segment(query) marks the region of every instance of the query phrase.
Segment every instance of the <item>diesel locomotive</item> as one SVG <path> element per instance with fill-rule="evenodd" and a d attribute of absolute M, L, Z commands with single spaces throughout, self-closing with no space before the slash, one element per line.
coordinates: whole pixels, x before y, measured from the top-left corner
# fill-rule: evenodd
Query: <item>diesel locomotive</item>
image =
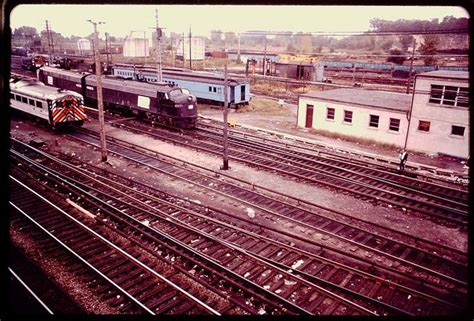
<path fill-rule="evenodd" d="M 144 116 L 151 120 L 161 124 L 182 128 L 194 128 L 197 120 L 197 101 L 195 96 L 191 95 L 187 89 L 177 87 L 167 84 L 145 83 L 123 79 L 111 76 L 102 76 L 102 87 L 104 107 L 108 107 L 122 109 L 131 110 L 134 114 Z M 90 73 L 84 72 L 81 73 L 48 67 L 42 67 L 37 72 L 38 80 L 49 86 L 53 86 L 82 93 L 86 103 L 97 104 L 97 80 L 95 75 Z"/>

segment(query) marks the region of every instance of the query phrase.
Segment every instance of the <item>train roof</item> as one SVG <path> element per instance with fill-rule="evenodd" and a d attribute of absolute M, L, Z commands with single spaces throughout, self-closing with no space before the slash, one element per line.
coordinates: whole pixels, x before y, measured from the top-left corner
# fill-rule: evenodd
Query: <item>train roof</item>
<path fill-rule="evenodd" d="M 171 78 L 183 80 L 193 80 L 198 79 L 203 82 L 213 84 L 223 84 L 224 78 L 224 74 L 219 74 L 207 72 L 195 71 L 184 69 L 181 70 L 177 69 L 163 69 L 162 74 L 168 78 Z M 235 85 L 244 84 L 248 84 L 248 81 L 244 78 L 232 77 L 228 76 L 228 80 L 229 84 Z M 139 67 L 135 66 L 136 70 L 144 74 L 151 74 L 156 75 L 156 69 L 147 67 Z M 113 67 L 119 69 L 131 70 L 135 67 L 129 65 L 121 64 Z"/>
<path fill-rule="evenodd" d="M 178 87 L 172 87 L 167 84 L 159 84 L 155 83 L 141 82 L 134 80 L 129 80 L 118 77 L 108 76 L 102 77 L 102 84 L 104 88 L 123 90 L 125 87 L 127 92 L 139 94 L 147 94 L 151 96 L 155 96 L 156 92 L 160 92 L 167 93 L 173 90 L 182 88 Z M 86 77 L 87 84 L 91 84 L 96 85 L 97 80 L 95 74 L 91 74 Z"/>
<path fill-rule="evenodd" d="M 33 79 L 22 79 L 15 82 L 10 82 L 10 91 L 20 94 L 24 94 L 28 96 L 37 98 L 42 99 L 49 99 L 54 100 L 69 95 L 81 98 L 83 96 L 73 91 L 65 90 L 54 87 L 47 86 L 41 82 L 37 80 Z"/>
<path fill-rule="evenodd" d="M 388 109 L 403 112 L 409 111 L 412 95 L 408 94 L 382 91 L 357 89 L 351 88 L 340 88 L 331 90 L 316 92 L 310 92 L 305 94 L 301 94 L 300 97 L 305 97 L 319 99 L 336 103 L 341 103 L 351 105 L 359 105 L 384 109 Z"/>

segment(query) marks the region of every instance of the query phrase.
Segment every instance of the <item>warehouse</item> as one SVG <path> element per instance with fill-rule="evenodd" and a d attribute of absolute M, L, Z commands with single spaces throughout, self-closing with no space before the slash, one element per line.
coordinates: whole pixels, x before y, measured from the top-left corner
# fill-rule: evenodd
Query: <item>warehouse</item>
<path fill-rule="evenodd" d="M 410 109 L 411 95 L 406 94 L 376 91 L 370 91 L 351 88 L 341 88 L 339 89 L 304 94 L 299 97 L 297 121 L 297 127 L 311 128 L 354 137 L 374 140 L 380 143 L 389 143 L 403 148 L 405 142 L 405 136 L 408 126 L 407 116 Z"/>
<path fill-rule="evenodd" d="M 469 159 L 469 99 L 468 72 L 439 70 L 423 73 L 416 76 L 413 95 L 397 93 L 346 88 L 317 92 L 306 93 L 299 96 L 297 122 L 297 126 L 303 128 L 310 128 L 360 138 L 373 140 L 380 143 L 386 143 L 410 150 L 430 154 L 441 154 Z"/>
<path fill-rule="evenodd" d="M 467 71 L 455 71 L 440 70 L 418 74 L 415 79 L 415 93 L 413 99 L 410 124 L 407 141 L 407 148 L 428 153 L 437 153 L 464 158 L 469 158 L 469 76 Z"/>

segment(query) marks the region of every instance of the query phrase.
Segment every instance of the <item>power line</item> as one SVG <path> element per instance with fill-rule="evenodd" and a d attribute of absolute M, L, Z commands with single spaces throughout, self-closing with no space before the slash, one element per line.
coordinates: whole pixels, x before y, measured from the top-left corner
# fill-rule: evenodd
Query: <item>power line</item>
<path fill-rule="evenodd" d="M 448 30 L 444 29 L 426 30 L 421 30 L 399 31 L 395 30 L 391 31 L 349 31 L 337 32 L 330 31 L 326 32 L 322 31 L 302 32 L 298 33 L 290 32 L 266 31 L 249 31 L 241 32 L 240 35 L 257 36 L 285 36 L 289 37 L 298 36 L 312 36 L 319 35 L 342 36 L 361 36 L 384 35 L 415 35 L 438 34 L 468 34 L 470 29 L 462 28 L 452 29 Z"/>

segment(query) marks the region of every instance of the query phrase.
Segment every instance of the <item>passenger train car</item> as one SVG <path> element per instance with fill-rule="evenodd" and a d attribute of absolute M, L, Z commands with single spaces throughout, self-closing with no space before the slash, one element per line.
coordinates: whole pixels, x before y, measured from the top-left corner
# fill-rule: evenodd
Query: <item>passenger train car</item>
<path fill-rule="evenodd" d="M 83 96 L 75 92 L 47 86 L 35 79 L 31 79 L 19 77 L 12 77 L 10 80 L 10 104 L 12 108 L 28 114 L 40 119 L 46 120 L 49 125 L 54 129 L 66 126 L 81 126 L 87 118 L 83 106 Z"/>
<path fill-rule="evenodd" d="M 175 68 L 164 68 L 162 73 L 164 82 L 182 87 L 188 88 L 191 92 L 200 102 L 223 105 L 224 103 L 224 76 L 220 74 L 193 71 Z M 156 68 L 151 68 L 122 64 L 117 64 L 112 67 L 112 75 L 128 79 L 132 79 L 149 82 L 156 82 L 157 76 Z M 248 105 L 250 98 L 250 85 L 248 81 L 243 78 L 228 77 L 228 93 L 227 98 L 230 106 L 235 106 Z"/>
<path fill-rule="evenodd" d="M 108 76 L 104 76 L 102 79 L 103 102 L 105 107 L 113 107 L 132 111 L 135 114 L 144 116 L 159 123 L 184 128 L 194 128 L 197 120 L 197 103 L 196 98 L 185 89 L 171 86 L 167 84 L 160 84 L 144 83 Z M 97 80 L 95 74 L 85 73 L 81 73 L 48 67 L 44 67 L 38 70 L 38 79 L 48 85 L 79 92 L 83 95 L 86 101 L 93 104 L 97 104 Z"/>

